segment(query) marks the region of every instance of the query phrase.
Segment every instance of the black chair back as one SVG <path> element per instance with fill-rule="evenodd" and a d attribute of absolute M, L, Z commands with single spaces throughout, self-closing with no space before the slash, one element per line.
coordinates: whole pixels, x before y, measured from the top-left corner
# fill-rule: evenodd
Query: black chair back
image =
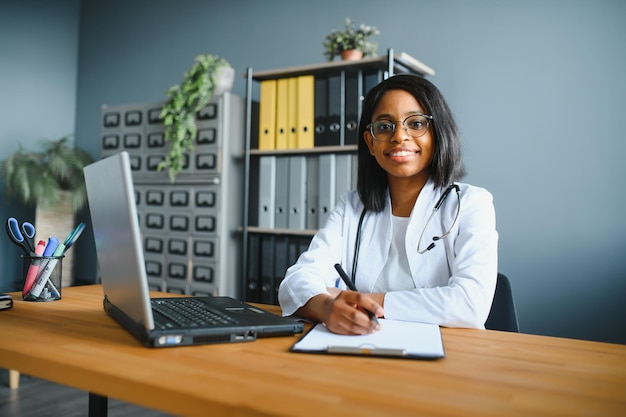
<path fill-rule="evenodd" d="M 485 323 L 485 327 L 490 330 L 497 330 L 513 332 L 519 332 L 519 326 L 513 296 L 509 279 L 504 274 L 498 273 L 495 293 L 494 298 L 489 315 Z"/>

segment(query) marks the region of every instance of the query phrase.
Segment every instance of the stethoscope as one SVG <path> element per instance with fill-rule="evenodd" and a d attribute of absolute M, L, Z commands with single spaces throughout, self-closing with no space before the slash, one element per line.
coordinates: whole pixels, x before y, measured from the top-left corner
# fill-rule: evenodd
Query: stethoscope
<path fill-rule="evenodd" d="M 420 235 L 417 247 L 417 254 L 423 254 L 433 249 L 436 245 L 437 241 L 445 238 L 450 234 L 458 219 L 460 211 L 460 187 L 456 184 L 450 184 L 435 205 Z M 420 250 L 421 244 L 424 234 L 436 212 L 440 209 L 447 197 L 453 189 L 456 191 L 457 199 L 457 205 L 456 214 L 452 224 L 446 232 L 439 236 L 432 237 L 432 242 L 424 249 Z M 355 239 L 352 272 L 351 278 L 353 283 L 355 282 L 356 272 L 358 261 L 362 226 L 366 212 L 365 207 L 360 216 L 357 230 L 357 234 Z"/>

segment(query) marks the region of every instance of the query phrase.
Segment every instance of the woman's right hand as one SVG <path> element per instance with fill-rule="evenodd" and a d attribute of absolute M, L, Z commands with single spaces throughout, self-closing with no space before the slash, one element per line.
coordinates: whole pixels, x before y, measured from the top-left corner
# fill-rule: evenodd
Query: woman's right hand
<path fill-rule="evenodd" d="M 323 322 L 331 332 L 341 334 L 352 335 L 369 334 L 379 329 L 379 325 L 372 321 L 365 312 L 366 309 L 372 312 L 378 317 L 383 317 L 384 314 L 383 307 L 374 301 L 368 294 L 346 290 L 347 291 L 340 291 L 336 294 L 320 294 L 312 298 L 298 311 L 298 315 L 317 321 Z"/>

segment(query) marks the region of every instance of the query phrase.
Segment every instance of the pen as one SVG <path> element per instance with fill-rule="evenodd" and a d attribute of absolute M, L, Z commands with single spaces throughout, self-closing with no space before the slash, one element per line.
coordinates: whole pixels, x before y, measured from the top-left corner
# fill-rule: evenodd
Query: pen
<path fill-rule="evenodd" d="M 348 288 L 353 291 L 358 291 L 354 285 L 354 284 L 343 269 L 339 263 L 334 266 L 337 271 L 344 282 Z M 374 313 L 366 309 L 364 309 L 371 321 L 372 321 L 377 325 L 379 325 L 379 322 L 377 318 Z"/>
<path fill-rule="evenodd" d="M 86 226 L 85 223 L 81 222 L 67 237 L 62 245 L 64 245 L 62 254 L 64 254 L 76 241 L 80 236 L 84 230 Z"/>

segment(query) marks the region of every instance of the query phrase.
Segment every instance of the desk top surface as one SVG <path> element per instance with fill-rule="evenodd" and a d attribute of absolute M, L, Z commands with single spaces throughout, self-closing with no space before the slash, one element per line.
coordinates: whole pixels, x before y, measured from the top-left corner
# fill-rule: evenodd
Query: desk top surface
<path fill-rule="evenodd" d="M 0 366 L 109 397 L 183 416 L 227 415 L 248 416 L 405 416 L 428 415 L 534 416 L 623 415 L 626 410 L 626 345 L 492 331 L 442 328 L 446 359 L 429 361 L 292 353 L 288 350 L 300 336 L 260 339 L 255 342 L 155 349 L 145 348 L 103 312 L 101 285 L 63 288 L 63 300 L 45 303 L 19 301 L 19 293 L 14 294 L 15 308 L 0 313 Z M 277 313 L 279 307 L 263 306 Z"/>

